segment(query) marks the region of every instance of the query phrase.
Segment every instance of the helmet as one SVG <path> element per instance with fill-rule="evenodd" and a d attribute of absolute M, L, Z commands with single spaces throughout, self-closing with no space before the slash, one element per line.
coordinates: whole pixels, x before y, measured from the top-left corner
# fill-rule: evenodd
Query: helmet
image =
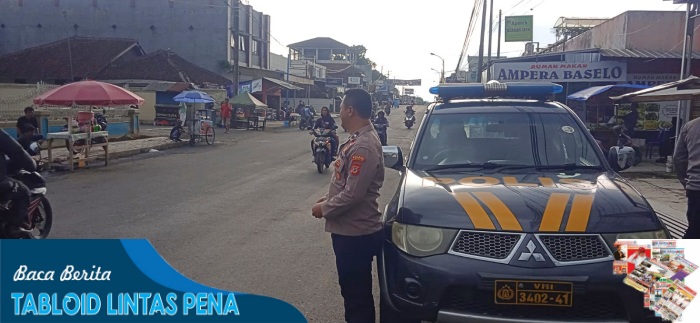
<path fill-rule="evenodd" d="M 385 112 L 381 110 L 377 113 L 379 116 L 384 116 Z"/>

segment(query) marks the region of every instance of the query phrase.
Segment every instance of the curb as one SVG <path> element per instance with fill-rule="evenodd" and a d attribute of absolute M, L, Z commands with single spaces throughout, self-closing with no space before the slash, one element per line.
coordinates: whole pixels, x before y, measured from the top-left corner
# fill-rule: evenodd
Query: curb
<path fill-rule="evenodd" d="M 166 143 L 150 147 L 127 150 L 113 153 L 110 153 L 110 160 L 123 158 L 138 155 L 144 153 L 148 153 L 152 149 L 161 150 L 165 150 L 179 147 L 188 145 L 188 141 L 183 141 L 181 142 L 174 142 Z M 96 159 L 99 160 L 104 160 L 104 156 L 101 156 Z"/>

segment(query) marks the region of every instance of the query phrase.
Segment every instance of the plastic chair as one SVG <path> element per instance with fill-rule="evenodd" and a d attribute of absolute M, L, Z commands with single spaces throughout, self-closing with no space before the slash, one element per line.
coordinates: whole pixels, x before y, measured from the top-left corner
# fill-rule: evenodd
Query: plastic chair
<path fill-rule="evenodd" d="M 660 147 L 660 145 L 663 141 L 665 137 L 665 136 L 668 131 L 664 129 L 660 131 L 655 140 L 648 140 L 646 143 L 645 155 L 647 159 L 651 159 L 653 156 L 654 151 L 654 147 Z"/>

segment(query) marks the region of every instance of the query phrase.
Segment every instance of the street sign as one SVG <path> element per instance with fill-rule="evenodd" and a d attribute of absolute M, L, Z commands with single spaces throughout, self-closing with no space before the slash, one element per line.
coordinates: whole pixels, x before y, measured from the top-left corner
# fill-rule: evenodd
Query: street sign
<path fill-rule="evenodd" d="M 410 95 L 414 94 L 414 89 L 410 88 L 405 88 L 404 90 L 404 94 L 406 95 Z"/>
<path fill-rule="evenodd" d="M 327 78 L 326 81 L 326 86 L 343 86 L 343 79 L 339 78 Z"/>
<path fill-rule="evenodd" d="M 398 79 L 393 79 L 391 80 L 394 86 L 421 86 L 421 79 L 404 80 Z"/>
<path fill-rule="evenodd" d="M 361 78 L 359 77 L 348 77 L 348 84 L 350 84 L 359 85 L 361 81 Z"/>
<path fill-rule="evenodd" d="M 533 16 L 515 16 L 505 17 L 505 42 L 514 42 L 533 41 Z"/>

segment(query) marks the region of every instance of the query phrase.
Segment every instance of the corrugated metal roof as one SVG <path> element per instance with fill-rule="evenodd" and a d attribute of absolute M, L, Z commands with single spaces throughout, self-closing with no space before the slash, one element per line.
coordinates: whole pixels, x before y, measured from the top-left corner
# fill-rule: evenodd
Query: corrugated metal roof
<path fill-rule="evenodd" d="M 643 50 L 635 49 L 599 49 L 599 51 L 603 56 L 610 57 L 638 58 L 664 59 L 681 59 L 683 55 L 683 52 L 669 51 Z M 700 59 L 700 52 L 693 52 L 693 59 Z"/>

